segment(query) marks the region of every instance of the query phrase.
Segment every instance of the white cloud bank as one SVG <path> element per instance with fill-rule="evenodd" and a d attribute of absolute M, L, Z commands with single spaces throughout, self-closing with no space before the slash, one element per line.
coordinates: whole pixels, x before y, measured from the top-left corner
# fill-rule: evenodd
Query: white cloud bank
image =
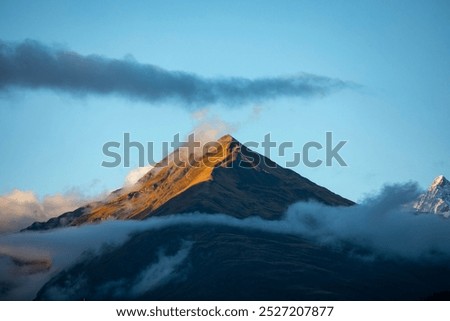
<path fill-rule="evenodd" d="M 68 194 L 59 194 L 46 196 L 41 200 L 31 191 L 22 191 L 16 189 L 9 193 L 0 196 L 0 233 L 11 232 L 17 231 L 27 226 L 36 221 L 44 221 L 61 214 L 65 212 L 71 211 L 86 203 L 86 199 L 81 196 L 74 193 Z"/>
<path fill-rule="evenodd" d="M 70 192 L 62 194 L 47 195 L 41 199 L 32 191 L 27 191 L 15 189 L 10 192 L 0 196 L 0 234 L 16 232 L 24 228 L 37 221 L 46 221 L 51 218 L 56 217 L 62 214 L 76 209 L 96 199 L 101 199 L 108 194 L 105 192 L 93 197 L 88 197 L 77 191 L 76 189 Z M 128 187 L 133 185 L 149 171 L 153 168 L 150 164 L 146 166 L 134 168 L 126 175 L 124 182 L 124 187 Z"/>
<path fill-rule="evenodd" d="M 378 195 L 368 198 L 359 205 L 348 207 L 330 207 L 315 203 L 298 203 L 291 206 L 281 220 L 269 221 L 256 217 L 245 219 L 239 219 L 226 215 L 185 214 L 151 218 L 144 221 L 106 221 L 99 224 L 57 229 L 44 232 L 27 232 L 0 236 L 0 284 L 9 284 L 10 289 L 2 296 L 7 299 L 33 299 L 36 292 L 49 278 L 70 265 L 85 251 L 99 251 L 105 243 L 119 245 L 126 241 L 130 233 L 148 230 L 154 230 L 171 226 L 187 224 L 193 225 L 212 224 L 284 234 L 296 235 L 326 246 L 337 248 L 344 246 L 365 250 L 366 258 L 381 257 L 395 259 L 421 260 L 426 263 L 430 260 L 450 260 L 450 220 L 431 214 L 417 214 L 406 211 L 404 205 L 415 199 L 420 192 L 415 184 L 385 186 Z M 17 260 L 38 262 L 33 265 L 41 268 L 33 273 L 18 273 L 18 267 L 12 263 L 11 256 Z M 170 259 L 174 264 L 185 258 L 186 251 Z M 145 286 L 138 285 L 136 292 L 144 291 Z M 45 262 L 50 262 L 48 269 Z M 158 265 L 148 268 L 156 269 Z"/>

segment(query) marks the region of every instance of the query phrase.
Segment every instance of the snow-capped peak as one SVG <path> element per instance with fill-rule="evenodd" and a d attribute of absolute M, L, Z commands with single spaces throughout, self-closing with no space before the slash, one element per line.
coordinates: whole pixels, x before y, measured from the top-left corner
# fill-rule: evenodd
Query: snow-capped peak
<path fill-rule="evenodd" d="M 426 193 L 421 195 L 417 201 L 414 205 L 415 210 L 421 212 L 439 214 L 446 217 L 450 217 L 450 183 L 443 175 L 439 175 L 441 176 L 436 177 Z"/>
<path fill-rule="evenodd" d="M 431 186 L 430 185 L 430 190 L 432 190 L 438 188 L 439 186 L 443 186 L 447 184 L 448 186 L 449 181 L 443 176 L 445 175 L 440 175 L 435 178 Z"/>

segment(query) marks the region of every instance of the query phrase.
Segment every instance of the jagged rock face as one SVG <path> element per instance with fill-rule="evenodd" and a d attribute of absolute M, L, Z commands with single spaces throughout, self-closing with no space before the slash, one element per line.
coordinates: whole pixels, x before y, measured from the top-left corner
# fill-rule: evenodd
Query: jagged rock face
<path fill-rule="evenodd" d="M 429 188 L 427 192 L 419 197 L 418 201 L 414 204 L 414 208 L 419 212 L 431 213 L 438 214 L 442 215 L 448 218 L 450 215 L 450 182 L 442 175 L 435 178 L 435 179 Z"/>
<path fill-rule="evenodd" d="M 315 201 L 334 206 L 350 206 L 354 203 L 312 182 L 289 169 L 283 168 L 267 158 L 249 149 L 227 134 L 203 153 L 188 153 L 186 148 L 180 148 L 160 162 L 133 186 L 114 191 L 105 201 L 92 203 L 44 223 L 35 223 L 26 229 L 37 230 L 76 225 L 109 219 L 145 219 L 152 216 L 159 216 L 178 213 L 188 213 L 197 212 L 214 214 L 221 213 L 240 218 L 258 216 L 268 219 L 278 219 L 290 204 L 299 201 Z"/>

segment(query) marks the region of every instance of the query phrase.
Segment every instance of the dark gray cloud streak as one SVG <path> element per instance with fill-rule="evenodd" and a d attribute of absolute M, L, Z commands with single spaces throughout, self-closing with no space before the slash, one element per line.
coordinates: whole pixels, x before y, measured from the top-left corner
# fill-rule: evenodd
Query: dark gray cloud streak
<path fill-rule="evenodd" d="M 0 90 L 6 90 L 10 88 L 49 89 L 84 95 L 89 94 L 114 94 L 140 100 L 151 102 L 174 100 L 193 106 L 204 104 L 223 103 L 228 105 L 237 104 L 242 104 L 283 97 L 301 97 L 324 96 L 334 91 L 352 86 L 341 80 L 307 74 L 300 74 L 293 76 L 250 79 L 237 77 L 233 78 L 206 78 L 190 73 L 179 71 L 168 71 L 153 65 L 143 64 L 128 59 L 120 60 L 107 58 L 96 55 L 83 56 L 75 52 L 46 46 L 36 41 L 29 40 L 19 43 L 8 43 L 0 40 Z"/>

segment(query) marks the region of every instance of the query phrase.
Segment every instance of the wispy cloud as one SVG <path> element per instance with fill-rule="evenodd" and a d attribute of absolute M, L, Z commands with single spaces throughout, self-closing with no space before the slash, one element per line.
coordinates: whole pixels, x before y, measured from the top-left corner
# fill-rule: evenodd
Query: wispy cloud
<path fill-rule="evenodd" d="M 233 133 L 239 129 L 241 123 L 234 121 L 232 122 L 226 121 L 218 115 L 212 114 L 210 113 L 210 109 L 205 108 L 194 112 L 191 115 L 195 122 L 196 123 L 192 131 L 195 136 L 196 141 L 200 142 L 201 146 L 205 144 L 210 142 L 215 141 L 224 135 Z"/>
<path fill-rule="evenodd" d="M 171 100 L 182 102 L 187 106 L 194 107 L 206 104 L 222 103 L 228 105 L 238 105 L 283 97 L 304 97 L 323 96 L 337 90 L 353 86 L 342 80 L 302 73 L 290 76 L 251 79 L 239 77 L 205 78 L 195 74 L 181 71 L 169 71 L 150 64 L 142 64 L 130 59 L 117 60 L 95 55 L 84 56 L 72 51 L 47 46 L 31 39 L 20 43 L 9 43 L 0 41 L 0 90 L 4 91 L 11 88 L 47 89 L 67 92 L 78 95 L 95 94 L 101 95 L 114 94 L 150 102 L 157 102 Z"/>
<path fill-rule="evenodd" d="M 141 178 L 153 168 L 153 166 L 149 164 L 148 165 L 141 167 L 137 167 L 129 171 L 129 172 L 125 178 L 124 185 L 125 187 L 129 187 L 132 186 Z"/>

